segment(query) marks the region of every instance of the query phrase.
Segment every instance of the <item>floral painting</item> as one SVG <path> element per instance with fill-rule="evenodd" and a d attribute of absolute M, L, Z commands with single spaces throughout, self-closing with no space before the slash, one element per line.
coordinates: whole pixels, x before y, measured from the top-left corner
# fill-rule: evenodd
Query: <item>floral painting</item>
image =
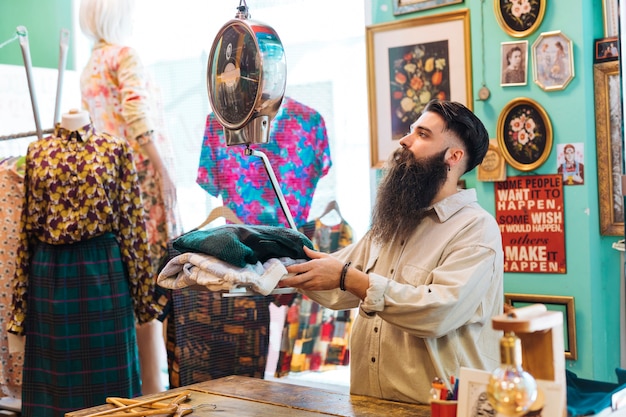
<path fill-rule="evenodd" d="M 507 117 L 508 127 L 506 134 L 507 140 L 507 147 L 514 156 L 516 160 L 526 164 L 530 163 L 538 159 L 542 152 L 545 145 L 545 141 L 543 136 L 541 127 L 536 124 L 541 123 L 541 119 L 536 117 L 532 108 L 522 105 L 513 109 Z"/>
<path fill-rule="evenodd" d="M 499 23 L 507 33 L 513 36 L 520 37 L 526 36 L 533 32 L 540 24 L 545 12 L 545 0 L 499 0 L 499 10 L 496 10 L 496 16 Z"/>
<path fill-rule="evenodd" d="M 411 124 L 417 120 L 426 104 L 433 98 L 446 99 L 450 98 L 450 80 L 448 64 L 448 40 L 399 47 L 389 48 L 390 82 L 392 133 L 392 140 L 398 140 L 408 132 Z"/>
<path fill-rule="evenodd" d="M 391 155 L 399 146 L 399 139 L 409 131 L 411 124 L 415 122 L 429 100 L 436 98 L 456 101 L 473 109 L 472 69 L 470 50 L 469 9 L 464 8 L 447 12 L 375 24 L 366 27 L 368 96 L 371 167 L 383 168 Z"/>
<path fill-rule="evenodd" d="M 549 155 L 552 146 L 551 127 L 548 116 L 538 103 L 526 98 L 518 98 L 509 103 L 502 112 L 498 122 L 498 140 L 506 160 L 513 167 L 523 171 L 535 169 L 543 163 Z"/>

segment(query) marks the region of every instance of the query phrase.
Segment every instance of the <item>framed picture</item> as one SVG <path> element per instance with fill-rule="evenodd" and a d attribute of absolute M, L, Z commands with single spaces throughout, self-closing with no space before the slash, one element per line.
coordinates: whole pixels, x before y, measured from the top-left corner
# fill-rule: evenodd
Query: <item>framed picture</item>
<path fill-rule="evenodd" d="M 514 99 L 507 104 L 499 115 L 497 126 L 497 138 L 500 149 L 507 163 L 520 171 L 531 171 L 542 165 L 549 156 L 553 143 L 551 122 L 545 110 L 535 101 L 529 98 L 521 97 Z"/>
<path fill-rule="evenodd" d="M 606 37 L 618 36 L 619 18 L 619 11 L 618 0 L 602 0 L 603 11 L 604 33 Z"/>
<path fill-rule="evenodd" d="M 622 153 L 624 144 L 622 137 L 622 122 L 619 61 L 594 64 L 594 81 L 596 136 L 596 146 L 598 170 L 598 192 L 600 211 L 600 234 L 607 236 L 624 236 L 624 215 L 621 178 L 622 174 Z"/>
<path fill-rule="evenodd" d="M 423 10 L 444 6 L 451 4 L 463 3 L 463 0 L 393 0 L 393 11 L 394 15 L 399 15 L 413 12 Z"/>
<path fill-rule="evenodd" d="M 499 24 L 504 31 L 511 36 L 521 38 L 526 37 L 536 31 L 543 19 L 548 0 L 529 0 L 523 5 L 516 1 L 506 0 L 494 0 L 494 13 Z"/>
<path fill-rule="evenodd" d="M 615 61 L 619 59 L 619 51 L 618 47 L 619 43 L 617 37 L 609 37 L 611 38 L 606 38 L 595 40 L 594 55 L 594 62 L 597 63 L 602 62 Z"/>
<path fill-rule="evenodd" d="M 490 372 L 482 370 L 461 367 L 459 373 L 459 383 L 457 417 L 466 417 L 485 416 L 504 417 L 503 414 L 497 413 L 487 398 L 487 387 L 490 376 Z M 528 412 L 521 417 L 542 415 L 543 416 L 562 416 L 566 414 L 566 393 L 564 384 L 552 381 L 541 380 L 537 380 L 538 392 L 537 399 Z"/>
<path fill-rule="evenodd" d="M 371 157 L 371 167 L 380 168 L 399 145 L 399 140 L 408 132 L 428 101 L 434 98 L 454 100 L 472 108 L 472 73 L 470 51 L 469 12 L 465 9 L 441 14 L 395 21 L 366 27 L 367 61 Z"/>
<path fill-rule="evenodd" d="M 496 139 L 490 139 L 488 150 L 482 162 L 477 166 L 477 177 L 478 181 L 493 182 L 505 181 L 506 177 L 506 167 L 505 161 L 500 150 Z"/>
<path fill-rule="evenodd" d="M 534 82 L 546 91 L 561 90 L 565 88 L 574 77 L 573 54 L 573 44 L 569 38 L 560 31 L 553 31 L 541 33 L 532 46 L 533 66 L 533 74 Z"/>
<path fill-rule="evenodd" d="M 527 84 L 528 43 L 525 39 L 524 41 L 510 42 L 501 42 L 501 86 L 518 86 Z"/>
<path fill-rule="evenodd" d="M 563 324 L 564 337 L 565 359 L 577 360 L 576 327 L 574 297 L 568 296 L 551 296 L 523 294 L 505 293 L 505 303 L 517 308 L 539 303 L 544 304 L 549 311 L 558 311 L 563 313 L 564 326 Z"/>

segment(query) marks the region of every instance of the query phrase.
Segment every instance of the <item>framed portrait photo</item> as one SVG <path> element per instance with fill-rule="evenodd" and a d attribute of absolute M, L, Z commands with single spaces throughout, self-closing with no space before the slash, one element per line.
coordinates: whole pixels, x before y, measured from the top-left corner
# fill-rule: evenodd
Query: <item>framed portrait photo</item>
<path fill-rule="evenodd" d="M 619 43 L 617 37 L 612 37 L 608 38 L 598 39 L 594 41 L 594 63 L 606 62 L 613 61 L 617 61 L 619 58 Z"/>
<path fill-rule="evenodd" d="M 538 85 L 545 91 L 563 90 L 570 82 L 574 77 L 573 52 L 573 44 L 571 40 L 560 31 L 554 31 L 541 33 L 532 46 L 533 70 L 533 74 L 534 82 Z"/>
<path fill-rule="evenodd" d="M 528 40 L 523 41 L 509 42 L 501 42 L 501 86 L 519 86 L 527 84 Z"/>
<path fill-rule="evenodd" d="M 497 135 L 498 145 L 507 163 L 520 171 L 531 171 L 542 165 L 548 159 L 552 146 L 552 128 L 550 120 L 546 112 L 540 104 L 530 98 L 520 97 L 512 100 L 504 107 L 499 116 L 497 126 Z"/>
<path fill-rule="evenodd" d="M 462 3 L 465 0 L 393 0 L 393 11 L 394 15 L 399 15 L 413 12 L 423 10 L 444 6 L 452 4 Z"/>
<path fill-rule="evenodd" d="M 529 0 L 523 5 L 519 2 L 508 0 L 494 0 L 494 11 L 498 23 L 505 32 L 513 37 L 521 38 L 526 37 L 536 31 L 543 20 L 548 0 Z"/>
<path fill-rule="evenodd" d="M 426 104 L 433 98 L 453 100 L 472 108 L 472 73 L 470 52 L 469 12 L 466 8 L 457 11 L 384 23 L 366 27 L 368 93 L 369 99 L 370 146 L 371 166 L 379 169 L 399 145 L 399 140 L 410 130 L 410 126 L 416 121 Z"/>

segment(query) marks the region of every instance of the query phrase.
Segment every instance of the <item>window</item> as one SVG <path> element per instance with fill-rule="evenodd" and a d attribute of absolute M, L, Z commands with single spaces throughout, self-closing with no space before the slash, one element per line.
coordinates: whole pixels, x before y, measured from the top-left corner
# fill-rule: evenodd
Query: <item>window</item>
<path fill-rule="evenodd" d="M 341 10 L 333 0 L 253 0 L 246 2 L 252 18 L 273 27 L 281 38 L 287 59 L 287 95 L 319 111 L 326 123 L 333 165 L 329 173 L 318 184 L 309 217 L 314 218 L 320 215 L 330 200 L 336 200 L 346 221 L 352 226 L 356 237 L 362 236 L 369 224 L 370 212 L 366 66 L 364 32 L 364 8 L 361 1 L 353 0 L 341 3 Z M 202 0 L 179 0 L 174 8 L 168 0 L 138 0 L 133 44 L 139 51 L 145 64 L 150 68 L 161 91 L 167 129 L 174 151 L 175 175 L 184 231 L 198 226 L 214 206 L 221 204 L 195 183 L 206 117 L 211 112 L 207 93 L 206 74 L 208 55 L 218 30 L 236 14 L 237 0 L 210 2 Z M 77 54 L 76 68 L 80 71 L 89 54 L 89 45 L 78 29 L 74 29 L 82 43 Z"/>

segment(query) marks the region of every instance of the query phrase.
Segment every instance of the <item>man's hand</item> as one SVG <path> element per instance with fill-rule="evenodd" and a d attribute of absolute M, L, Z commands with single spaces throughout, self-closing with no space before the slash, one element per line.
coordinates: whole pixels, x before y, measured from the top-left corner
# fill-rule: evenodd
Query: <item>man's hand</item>
<path fill-rule="evenodd" d="M 305 246 L 304 250 L 306 254 L 311 260 L 304 263 L 297 264 L 287 267 L 288 273 L 296 275 L 284 279 L 280 281 L 279 285 L 283 287 L 292 287 L 307 290 L 325 290 L 334 289 L 339 287 L 339 280 L 343 266 L 342 263 L 331 255 L 324 253 L 312 250 Z"/>

